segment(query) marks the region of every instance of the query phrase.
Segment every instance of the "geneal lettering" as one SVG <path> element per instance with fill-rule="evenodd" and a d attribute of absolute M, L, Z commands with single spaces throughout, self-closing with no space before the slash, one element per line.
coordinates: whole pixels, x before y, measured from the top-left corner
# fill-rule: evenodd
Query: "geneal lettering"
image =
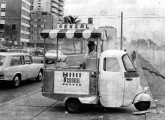
<path fill-rule="evenodd" d="M 58 27 L 56 28 L 61 29 L 89 29 L 88 24 L 84 23 L 80 23 L 82 24 L 58 24 Z"/>

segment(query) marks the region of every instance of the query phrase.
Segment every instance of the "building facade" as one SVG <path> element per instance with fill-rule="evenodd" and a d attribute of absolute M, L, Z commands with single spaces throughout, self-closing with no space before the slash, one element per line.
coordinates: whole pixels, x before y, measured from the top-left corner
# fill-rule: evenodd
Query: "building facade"
<path fill-rule="evenodd" d="M 30 18 L 30 10 L 31 4 L 30 0 L 0 0 L 1 6 L 1 18 L 0 23 L 3 27 L 2 29 L 6 31 L 4 36 L 4 43 L 12 45 L 19 45 L 26 46 L 29 41 L 30 29 L 30 24 L 29 26 Z"/>
<path fill-rule="evenodd" d="M 30 41 L 29 45 L 33 45 L 32 44 L 38 47 L 43 47 L 43 38 L 41 38 L 40 33 L 42 30 L 47 29 L 52 29 L 57 28 L 57 24 L 61 23 L 63 21 L 64 9 L 64 0 L 32 0 L 32 9 L 31 18 L 30 27 L 31 25 L 30 32 Z M 45 43 L 46 43 L 47 48 L 51 48 L 56 45 L 56 40 L 47 39 Z"/>
<path fill-rule="evenodd" d="M 33 0 L 32 9 L 34 11 L 38 11 L 47 12 L 51 13 L 54 17 L 54 24 L 57 25 L 57 23 L 61 22 L 63 20 L 64 10 L 64 0 Z"/>
<path fill-rule="evenodd" d="M 44 47 L 44 40 L 41 36 L 40 34 L 42 30 L 43 31 L 45 29 L 53 29 L 54 27 L 54 18 L 52 14 L 47 12 L 43 12 L 37 11 L 35 12 L 31 12 L 30 19 L 31 17 L 30 26 L 30 42 L 28 44 L 29 47 Z M 51 39 L 47 39 L 46 41 L 46 45 L 49 45 L 50 48 L 53 47 L 52 43 L 55 44 L 56 44 L 56 41 L 55 41 Z"/>

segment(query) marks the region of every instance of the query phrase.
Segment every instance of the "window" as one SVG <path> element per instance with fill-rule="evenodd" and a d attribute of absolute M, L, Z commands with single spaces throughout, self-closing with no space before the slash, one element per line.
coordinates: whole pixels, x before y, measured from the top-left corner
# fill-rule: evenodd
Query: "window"
<path fill-rule="evenodd" d="M 5 57 L 4 56 L 0 56 L 0 66 L 2 66 L 5 61 Z"/>
<path fill-rule="evenodd" d="M 1 4 L 5 4 L 7 2 L 5 0 L 1 0 Z"/>
<path fill-rule="evenodd" d="M 25 64 L 31 64 L 32 62 L 32 60 L 30 56 L 25 56 Z"/>
<path fill-rule="evenodd" d="M 6 8 L 1 8 L 1 12 L 5 12 L 6 10 Z"/>
<path fill-rule="evenodd" d="M 22 57 L 20 56 L 13 56 L 11 59 L 11 63 L 10 64 L 11 66 L 22 65 L 23 63 Z"/>
<path fill-rule="evenodd" d="M 1 20 L 5 20 L 5 16 L 1 16 Z"/>
<path fill-rule="evenodd" d="M 106 71 L 115 72 L 119 72 L 120 70 L 120 68 L 117 58 L 111 57 L 107 58 L 104 58 L 103 66 L 103 70 Z"/>
<path fill-rule="evenodd" d="M 34 22 L 37 22 L 37 19 L 34 19 Z"/>
<path fill-rule="evenodd" d="M 135 68 L 132 63 L 130 59 L 127 54 L 123 56 L 123 61 L 126 71 L 136 71 Z"/>
<path fill-rule="evenodd" d="M 41 28 L 45 28 L 45 25 L 41 25 Z"/>
<path fill-rule="evenodd" d="M 41 22 L 46 22 L 46 20 L 45 19 L 41 19 Z"/>

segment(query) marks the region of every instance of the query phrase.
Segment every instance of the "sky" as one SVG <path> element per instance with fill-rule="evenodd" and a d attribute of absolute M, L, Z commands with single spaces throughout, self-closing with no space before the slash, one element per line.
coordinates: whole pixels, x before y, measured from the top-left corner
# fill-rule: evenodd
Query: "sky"
<path fill-rule="evenodd" d="M 65 0 L 64 15 L 65 16 L 69 15 L 78 16 L 82 23 L 87 23 L 87 19 L 91 16 L 94 20 L 94 25 L 97 29 L 100 26 L 111 26 L 117 28 L 118 37 L 120 37 L 121 25 L 121 12 L 123 12 L 123 36 L 125 36 L 126 37 L 128 41 L 139 39 L 150 39 L 152 40 L 159 45 L 165 45 L 165 12 L 164 14 L 165 8 L 165 0 Z"/>

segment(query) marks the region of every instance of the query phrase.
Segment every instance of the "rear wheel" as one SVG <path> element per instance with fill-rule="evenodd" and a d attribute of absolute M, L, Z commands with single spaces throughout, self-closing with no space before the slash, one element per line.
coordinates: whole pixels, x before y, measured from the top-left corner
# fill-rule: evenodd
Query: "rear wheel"
<path fill-rule="evenodd" d="M 134 105 L 137 110 L 142 111 L 148 110 L 150 107 L 151 102 L 149 101 L 142 101 L 140 102 L 134 104 Z"/>
<path fill-rule="evenodd" d="M 17 87 L 19 86 L 21 81 L 21 77 L 19 75 L 15 75 L 12 81 L 12 86 L 16 88 Z"/>
<path fill-rule="evenodd" d="M 36 79 L 37 82 L 39 82 L 43 80 L 43 72 L 40 70 Z"/>
<path fill-rule="evenodd" d="M 65 106 L 66 110 L 70 113 L 76 113 L 80 112 L 82 106 L 80 102 L 77 98 L 70 98 L 65 102 Z"/>

